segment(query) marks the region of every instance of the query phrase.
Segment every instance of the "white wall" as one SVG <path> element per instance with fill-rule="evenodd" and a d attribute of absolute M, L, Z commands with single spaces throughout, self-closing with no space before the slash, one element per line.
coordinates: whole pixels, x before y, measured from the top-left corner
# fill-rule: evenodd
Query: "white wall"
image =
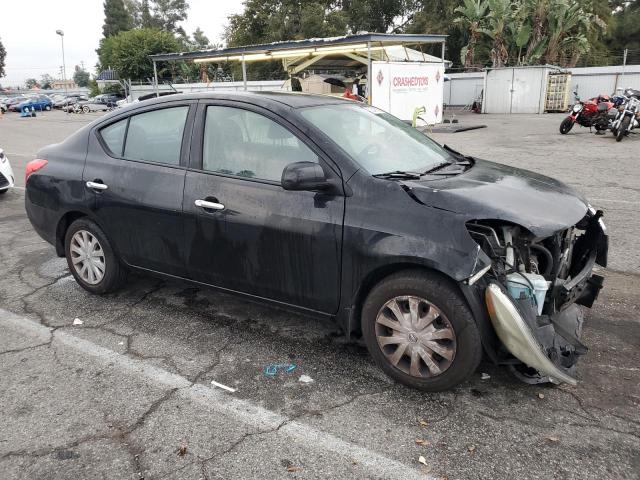
<path fill-rule="evenodd" d="M 470 105 L 479 97 L 483 89 L 485 72 L 478 72 L 476 73 L 469 73 L 447 74 L 449 81 L 444 84 L 444 103 L 450 106 L 458 106 L 458 107 Z"/>
<path fill-rule="evenodd" d="M 602 93 L 609 94 L 615 93 L 616 86 L 623 88 L 630 87 L 640 89 L 640 65 L 627 65 L 623 77 L 622 66 L 575 68 L 569 70 L 572 74 L 572 92 L 578 85 L 578 92 L 581 98 L 590 98 Z M 484 72 L 470 72 L 468 73 L 446 74 L 451 80 L 445 84 L 445 103 L 452 106 L 468 106 L 482 90 Z M 540 92 L 540 77 L 534 78 L 533 76 L 524 82 L 535 91 Z"/>

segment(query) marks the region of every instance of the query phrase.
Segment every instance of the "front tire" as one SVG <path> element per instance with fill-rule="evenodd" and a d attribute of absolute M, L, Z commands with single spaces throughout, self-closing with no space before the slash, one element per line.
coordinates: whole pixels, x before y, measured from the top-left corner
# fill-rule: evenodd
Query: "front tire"
<path fill-rule="evenodd" d="M 386 278 L 372 289 L 363 305 L 361 322 L 364 339 L 369 351 L 375 362 L 389 377 L 407 386 L 429 392 L 448 390 L 461 383 L 474 373 L 482 358 L 482 350 L 479 332 L 469 308 L 454 284 L 443 276 L 424 271 L 404 271 Z"/>
<path fill-rule="evenodd" d="M 81 218 L 72 223 L 65 234 L 65 254 L 68 266 L 76 281 L 83 289 L 95 294 L 102 294 L 114 291 L 121 287 L 126 282 L 126 270 L 116 255 L 108 239 L 100 227 L 89 219 Z"/>
<path fill-rule="evenodd" d="M 616 133 L 616 142 L 620 142 L 627 133 L 627 131 L 631 121 L 631 117 L 627 116 L 625 116 L 621 122 L 620 126 Z"/>
<path fill-rule="evenodd" d="M 52 110 L 51 109 L 51 107 L 52 106 L 49 105 L 45 106 L 45 110 L 48 111 Z"/>
<path fill-rule="evenodd" d="M 559 130 L 561 134 L 566 134 L 573 128 L 574 122 L 572 118 L 570 117 L 566 117 L 561 123 Z"/>

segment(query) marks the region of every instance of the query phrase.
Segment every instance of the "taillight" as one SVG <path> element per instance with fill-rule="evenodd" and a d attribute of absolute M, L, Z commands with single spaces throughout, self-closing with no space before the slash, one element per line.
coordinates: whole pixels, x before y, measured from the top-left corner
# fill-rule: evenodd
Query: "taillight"
<path fill-rule="evenodd" d="M 31 174 L 41 169 L 47 165 L 48 161 L 43 159 L 35 159 L 27 163 L 25 170 L 25 185 L 26 185 L 27 180 Z"/>

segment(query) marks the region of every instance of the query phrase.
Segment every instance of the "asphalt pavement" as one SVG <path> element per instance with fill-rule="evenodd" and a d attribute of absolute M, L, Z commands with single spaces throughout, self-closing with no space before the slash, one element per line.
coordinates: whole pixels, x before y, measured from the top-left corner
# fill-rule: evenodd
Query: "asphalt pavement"
<path fill-rule="evenodd" d="M 32 230 L 24 211 L 24 190 L 18 187 L 0 198 L 0 405 L 0 479 L 45 479 L 415 478 L 470 479 L 481 478 L 640 479 L 640 257 L 638 246 L 640 195 L 637 150 L 640 139 L 629 138 L 620 143 L 579 130 L 565 137 L 556 132 L 561 115 L 521 116 L 462 115 L 460 122 L 486 124 L 489 128 L 454 134 L 442 133 L 432 135 L 462 152 L 552 175 L 574 186 L 604 211 L 612 242 L 611 268 L 605 271 L 606 285 L 596 306 L 587 312 L 584 341 L 591 349 L 578 367 L 579 386 L 533 386 L 520 383 L 506 369 L 483 364 L 472 379 L 449 393 L 425 394 L 392 383 L 373 364 L 363 347 L 344 343 L 334 325 L 179 282 L 132 276 L 124 290 L 98 298 L 77 287 L 63 260 Z M 30 120 L 13 115 L 0 116 L 0 146 L 6 150 L 20 183 L 24 166 L 44 144 L 59 141 L 96 116 L 51 112 Z M 290 372 L 282 365 L 296 365 Z"/>

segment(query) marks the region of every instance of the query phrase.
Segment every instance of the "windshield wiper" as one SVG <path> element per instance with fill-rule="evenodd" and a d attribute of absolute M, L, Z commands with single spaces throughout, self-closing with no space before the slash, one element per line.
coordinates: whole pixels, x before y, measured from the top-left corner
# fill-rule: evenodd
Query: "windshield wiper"
<path fill-rule="evenodd" d="M 413 172 L 407 171 L 398 170 L 394 171 L 388 172 L 372 175 L 375 177 L 378 178 L 382 178 L 389 179 L 387 178 L 409 179 L 420 179 L 422 174 L 418 172 Z"/>
<path fill-rule="evenodd" d="M 423 173 L 423 175 L 431 174 L 436 171 L 441 169 L 447 166 L 453 165 L 452 163 L 448 162 L 445 162 L 438 164 L 428 170 Z"/>
<path fill-rule="evenodd" d="M 445 143 L 442 147 L 450 153 L 455 157 L 456 157 L 460 160 L 464 160 L 465 165 L 466 164 L 470 164 L 471 161 L 473 161 L 473 157 L 465 155 L 457 151 L 450 147 L 446 144 Z"/>

